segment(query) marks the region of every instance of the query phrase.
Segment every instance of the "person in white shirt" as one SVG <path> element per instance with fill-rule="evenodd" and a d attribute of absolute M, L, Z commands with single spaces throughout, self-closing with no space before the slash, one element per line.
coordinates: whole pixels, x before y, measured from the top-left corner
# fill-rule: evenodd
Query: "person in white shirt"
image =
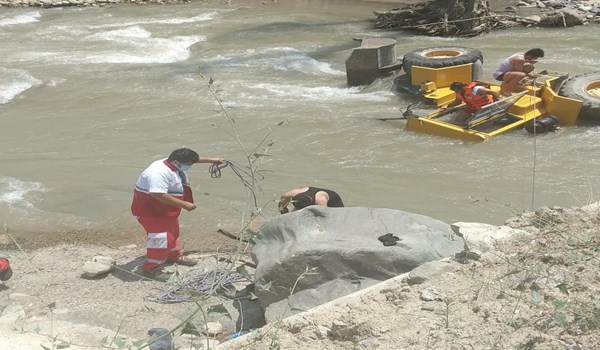
<path fill-rule="evenodd" d="M 526 76 L 532 72 L 535 64 L 539 58 L 544 57 L 544 51 L 539 48 L 533 48 L 524 53 L 516 53 L 502 60 L 494 72 L 493 75 L 495 79 L 502 82 L 501 87 L 501 93 L 505 96 L 510 96 L 514 87 Z"/>
<path fill-rule="evenodd" d="M 196 261 L 181 257 L 182 250 L 179 244 L 179 217 L 181 210 L 192 211 L 196 208 L 186 172 L 196 163 L 203 163 L 222 164 L 225 159 L 201 157 L 193 150 L 186 148 L 181 148 L 172 152 L 168 158 L 155 161 L 145 169 L 136 181 L 131 209 L 132 213 L 145 230 L 147 235 L 146 258 L 141 268 L 142 275 L 159 280 L 164 280 L 169 277 L 159 268 L 168 261 L 182 265 L 195 265 Z"/>

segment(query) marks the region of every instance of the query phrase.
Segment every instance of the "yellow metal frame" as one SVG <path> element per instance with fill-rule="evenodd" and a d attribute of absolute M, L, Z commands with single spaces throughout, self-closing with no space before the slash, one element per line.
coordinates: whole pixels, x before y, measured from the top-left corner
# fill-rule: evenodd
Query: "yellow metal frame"
<path fill-rule="evenodd" d="M 542 98 L 545 102 L 548 114 L 556 116 L 559 120 L 561 126 L 572 126 L 576 124 L 583 102 L 582 101 L 566 97 L 560 96 L 552 89 L 549 81 L 546 82 L 542 91 Z"/>
<path fill-rule="evenodd" d="M 472 80 L 472 65 L 470 62 L 469 64 L 459 65 L 441 68 L 432 68 L 417 66 L 412 66 L 411 71 L 411 83 L 418 86 L 426 82 L 434 82 L 438 88 L 449 87 L 452 83 L 457 81 L 466 83 Z"/>
<path fill-rule="evenodd" d="M 528 91 L 506 111 L 516 120 L 504 126 L 493 127 L 490 131 L 485 132 L 476 130 L 477 126 L 469 128 L 460 126 L 438 119 L 439 112 L 435 112 L 425 116 L 410 116 L 407 121 L 406 128 L 408 130 L 471 142 L 482 142 L 492 137 L 523 126 L 531 120 L 548 115 L 555 115 L 559 120 L 561 126 L 570 126 L 575 124 L 583 101 L 560 96 L 553 90 L 552 85 L 558 77 L 549 75 L 544 77 L 545 81 L 541 84 L 517 86 L 517 90 Z M 416 66 L 411 67 L 411 84 L 420 86 L 423 91 L 423 97 L 437 106 L 445 105 L 455 100 L 455 93 L 448 87 L 454 82 L 470 82 L 472 78 L 472 64 L 467 64 L 441 68 L 432 68 Z M 495 84 L 488 84 L 494 91 L 499 91 L 500 87 Z"/>
<path fill-rule="evenodd" d="M 424 93 L 424 97 L 435 105 L 440 106 L 450 103 L 455 100 L 455 93 L 448 87 L 454 82 L 462 82 L 466 83 L 472 80 L 472 63 L 441 68 L 432 68 L 417 66 L 411 67 L 411 82 L 413 85 L 420 86 Z"/>
<path fill-rule="evenodd" d="M 437 120 L 418 117 L 409 117 L 407 121 L 406 129 L 412 131 L 455 139 L 471 142 L 482 142 L 489 138 L 487 134 L 478 132 L 473 130 L 466 130 L 463 128 L 456 125 Z"/>

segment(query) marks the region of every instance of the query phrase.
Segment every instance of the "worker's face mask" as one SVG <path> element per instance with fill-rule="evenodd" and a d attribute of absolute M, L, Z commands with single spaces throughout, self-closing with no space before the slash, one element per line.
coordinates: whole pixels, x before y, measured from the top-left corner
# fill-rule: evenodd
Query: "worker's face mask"
<path fill-rule="evenodd" d="M 187 170 L 191 169 L 191 165 L 187 165 L 181 164 L 178 169 L 180 171 L 189 171 Z"/>

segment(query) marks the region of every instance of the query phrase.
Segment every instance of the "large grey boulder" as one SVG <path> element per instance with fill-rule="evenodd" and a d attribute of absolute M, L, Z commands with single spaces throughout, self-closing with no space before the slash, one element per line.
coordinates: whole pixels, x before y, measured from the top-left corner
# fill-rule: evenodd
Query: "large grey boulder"
<path fill-rule="evenodd" d="M 265 308 L 264 313 L 264 319 L 266 323 L 274 322 L 288 317 L 300 312 L 306 311 L 323 304 L 329 301 L 337 299 L 343 296 L 348 295 L 376 284 L 382 281 L 364 278 L 360 280 L 356 280 L 336 279 L 315 287 L 296 292 L 285 299 L 272 303 Z"/>
<path fill-rule="evenodd" d="M 372 280 L 382 281 L 410 271 L 423 263 L 451 256 L 463 250 L 464 241 L 454 234 L 449 224 L 425 216 L 392 209 L 362 208 L 332 208 L 311 206 L 298 211 L 279 216 L 265 223 L 260 229 L 258 243 L 252 247 L 253 258 L 257 264 L 255 277 L 256 285 L 256 294 L 264 307 L 285 299 L 296 293 L 308 295 L 306 300 L 294 300 L 294 304 L 302 305 L 304 309 L 335 299 L 372 284 Z M 396 245 L 386 247 L 377 238 L 390 232 L 399 239 Z M 326 284 L 326 295 L 319 295 L 318 287 Z M 336 282 L 342 283 L 337 290 L 332 284 Z M 311 293 L 298 293 L 311 288 Z M 356 289 L 347 287 L 350 281 Z"/>

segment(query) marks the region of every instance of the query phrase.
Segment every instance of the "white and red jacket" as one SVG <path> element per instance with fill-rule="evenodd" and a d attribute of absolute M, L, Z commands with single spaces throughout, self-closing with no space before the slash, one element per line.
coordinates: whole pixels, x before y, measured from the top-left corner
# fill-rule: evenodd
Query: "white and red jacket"
<path fill-rule="evenodd" d="M 178 217 L 181 211 L 181 208 L 162 203 L 151 196 L 151 193 L 166 193 L 176 198 L 192 203 L 194 202 L 192 192 L 187 179 L 186 173 L 179 170 L 164 159 L 154 162 L 142 172 L 136 182 L 131 209 L 133 215 L 137 217 Z"/>

